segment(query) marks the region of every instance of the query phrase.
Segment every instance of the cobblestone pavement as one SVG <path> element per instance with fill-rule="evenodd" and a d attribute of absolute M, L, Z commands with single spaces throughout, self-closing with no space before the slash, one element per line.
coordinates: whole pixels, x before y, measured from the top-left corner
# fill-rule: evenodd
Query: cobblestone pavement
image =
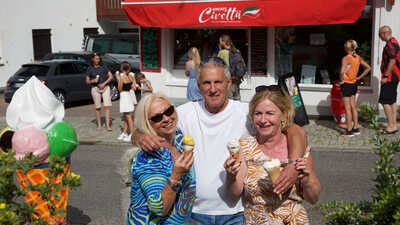
<path fill-rule="evenodd" d="M 322 150 L 341 149 L 344 151 L 349 150 L 371 150 L 373 147 L 371 140 L 375 134 L 374 130 L 369 129 L 364 126 L 360 127 L 361 135 L 350 137 L 343 137 L 339 136 L 339 132 L 344 129 L 336 125 L 333 121 L 327 120 L 310 120 L 310 124 L 303 126 L 307 132 L 309 145 L 313 148 Z M 112 115 L 112 126 L 113 130 L 111 132 L 105 130 L 97 131 L 94 117 L 66 117 L 65 121 L 72 125 L 75 129 L 78 135 L 78 139 L 81 144 L 93 144 L 116 145 L 129 145 L 131 144 L 117 140 L 117 138 L 120 133 L 122 125 L 122 122 L 120 118 Z M 390 135 L 385 135 L 385 137 L 392 140 L 400 138 L 400 133 Z M 5 117 L 0 117 L 0 128 L 6 127 Z"/>

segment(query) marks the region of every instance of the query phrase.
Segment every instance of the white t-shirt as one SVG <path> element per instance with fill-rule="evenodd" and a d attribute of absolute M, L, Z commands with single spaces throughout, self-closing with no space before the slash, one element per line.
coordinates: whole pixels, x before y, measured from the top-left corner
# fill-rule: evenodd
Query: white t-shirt
<path fill-rule="evenodd" d="M 229 193 L 225 194 L 223 185 L 225 181 L 226 173 L 223 164 L 229 156 L 229 153 L 226 146 L 228 141 L 234 139 L 238 140 L 243 137 L 250 135 L 251 126 L 248 117 L 248 104 L 237 101 L 229 100 L 229 103 L 223 111 L 216 114 L 209 113 L 205 108 L 204 101 L 194 102 L 190 102 L 180 106 L 177 108 L 178 116 L 178 127 L 184 134 L 193 136 L 195 142 L 194 155 L 195 159 L 194 164 L 196 175 L 196 198 L 193 209 L 194 213 L 213 215 L 225 215 L 234 214 L 243 211 L 243 206 L 240 200 L 233 203 L 225 197 L 230 195 Z"/>

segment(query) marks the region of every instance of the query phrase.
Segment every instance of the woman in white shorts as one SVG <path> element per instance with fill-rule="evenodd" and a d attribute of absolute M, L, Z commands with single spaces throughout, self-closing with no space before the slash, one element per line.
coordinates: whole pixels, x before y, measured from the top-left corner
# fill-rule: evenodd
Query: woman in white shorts
<path fill-rule="evenodd" d="M 133 121 L 132 116 L 132 112 L 134 111 L 134 107 L 137 103 L 136 98 L 134 91 L 136 87 L 135 75 L 131 71 L 131 67 L 128 62 L 124 62 L 121 64 L 120 71 L 116 71 L 116 76 L 118 80 L 118 87 L 120 94 L 120 113 L 122 113 L 124 118 L 124 122 L 123 131 L 117 140 L 121 140 L 125 142 L 130 142 L 131 138 L 131 134 L 133 133 L 134 129 Z M 128 136 L 128 125 L 130 132 Z"/>
<path fill-rule="evenodd" d="M 110 108 L 112 104 L 111 99 L 109 83 L 112 79 L 112 74 L 108 68 L 102 63 L 99 55 L 95 53 L 92 57 L 92 65 L 88 69 L 86 79 L 86 83 L 91 86 L 91 92 L 93 100 L 95 105 L 96 111 L 96 119 L 98 128 L 96 129 L 101 130 L 101 99 L 103 99 L 103 103 L 104 105 L 106 129 L 110 132 L 112 130 L 110 126 Z"/>

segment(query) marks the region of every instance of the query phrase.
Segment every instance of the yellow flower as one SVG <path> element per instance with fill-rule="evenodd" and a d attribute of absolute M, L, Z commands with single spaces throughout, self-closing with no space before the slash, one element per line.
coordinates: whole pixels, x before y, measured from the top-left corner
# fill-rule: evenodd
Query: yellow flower
<path fill-rule="evenodd" d="M 78 175 L 72 172 L 71 175 L 72 178 L 78 178 L 79 180 L 80 176 L 81 175 Z"/>
<path fill-rule="evenodd" d="M 6 204 L 4 203 L 0 203 L 0 209 L 5 209 L 6 208 Z"/>

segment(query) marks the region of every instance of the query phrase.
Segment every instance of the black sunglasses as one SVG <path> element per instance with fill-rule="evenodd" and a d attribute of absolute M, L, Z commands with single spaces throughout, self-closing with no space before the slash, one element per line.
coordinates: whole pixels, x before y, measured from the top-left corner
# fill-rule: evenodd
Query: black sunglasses
<path fill-rule="evenodd" d="M 222 58 L 218 57 L 208 57 L 204 59 L 200 64 L 200 66 L 202 66 L 210 62 L 211 61 L 212 61 L 219 65 L 226 66 L 226 64 L 224 60 Z"/>
<path fill-rule="evenodd" d="M 170 116 L 174 113 L 175 109 L 174 111 L 174 106 L 172 105 L 166 109 L 163 113 L 157 114 L 154 116 L 150 118 L 150 120 L 157 123 L 158 122 L 162 121 L 164 115 L 166 116 Z"/>
<path fill-rule="evenodd" d="M 281 91 L 281 88 L 277 85 L 259 85 L 261 86 L 257 86 L 255 89 L 256 93 L 261 92 L 266 90 L 271 91 Z"/>

